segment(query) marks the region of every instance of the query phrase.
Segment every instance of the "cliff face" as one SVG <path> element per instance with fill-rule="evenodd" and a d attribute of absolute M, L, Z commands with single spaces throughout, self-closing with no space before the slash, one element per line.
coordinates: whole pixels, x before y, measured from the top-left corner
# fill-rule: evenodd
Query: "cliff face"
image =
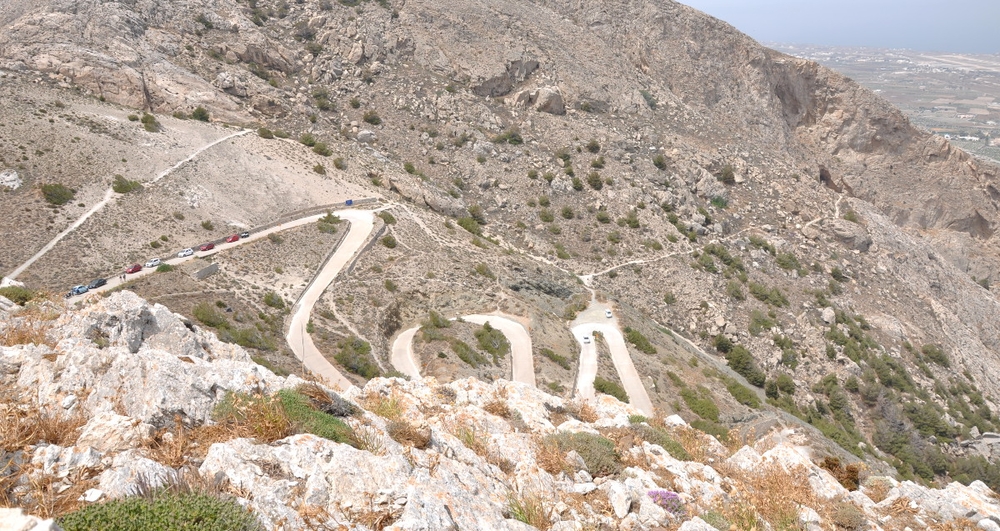
<path fill-rule="evenodd" d="M 676 526 L 685 529 L 726 529 L 750 517 L 771 523 L 797 521 L 806 526 L 862 528 L 867 520 L 883 526 L 979 524 L 982 529 L 995 529 L 1000 507 L 991 491 L 978 481 L 967 487 L 954 483 L 940 490 L 880 477 L 857 477 L 858 470 L 825 463 L 794 430 L 778 430 L 745 447 L 733 440 L 728 447 L 691 428 L 676 416 L 647 418 L 609 396 L 587 405 L 551 396 L 525 385 L 499 381 L 490 385 L 471 378 L 446 384 L 378 378 L 343 395 L 296 377 L 281 378 L 251 362 L 240 348 L 222 343 L 161 306 L 149 304 L 127 291 L 65 313 L 35 307 L 4 315 L 0 364 L 3 389 L 0 423 L 0 496 L 8 503 L 46 516 L 167 485 L 213 485 L 214 495 L 237 499 L 268 529 L 348 528 L 353 529 L 582 529 L 599 525 L 628 530 Z M 312 421 L 275 431 L 277 418 L 304 409 L 340 427 L 331 433 Z M 34 330 L 33 343 L 21 344 L 10 336 L 13 330 Z M 287 401 L 294 395 L 305 400 L 292 408 Z"/>

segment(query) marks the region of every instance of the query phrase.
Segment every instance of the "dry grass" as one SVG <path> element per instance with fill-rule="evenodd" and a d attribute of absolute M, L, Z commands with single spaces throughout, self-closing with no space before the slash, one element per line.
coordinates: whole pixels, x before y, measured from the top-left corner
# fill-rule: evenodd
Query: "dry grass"
<path fill-rule="evenodd" d="M 819 466 L 831 473 L 836 480 L 845 488 L 850 491 L 854 491 L 858 489 L 861 481 L 861 475 L 864 470 L 863 464 L 852 463 L 845 466 L 841 462 L 839 458 L 827 456 L 822 461 Z"/>
<path fill-rule="evenodd" d="M 404 409 L 400 400 L 394 392 L 389 396 L 385 396 L 378 393 L 370 393 L 360 400 L 364 408 L 373 413 L 388 420 L 397 420 L 402 416 Z"/>
<path fill-rule="evenodd" d="M 535 437 L 535 457 L 537 465 L 547 472 L 554 475 L 558 474 L 562 472 L 571 473 L 572 468 L 565 458 L 565 454 L 560 449 L 558 444 L 552 440 L 540 437 Z"/>
<path fill-rule="evenodd" d="M 503 472 L 508 474 L 514 471 L 516 464 L 496 453 L 492 452 L 486 440 L 478 431 L 474 426 L 470 426 L 460 425 L 451 433 L 457 438 L 468 448 L 484 459 L 488 463 L 495 465 Z"/>
<path fill-rule="evenodd" d="M 750 517 L 750 510 L 776 529 L 785 529 L 794 528 L 798 523 L 798 511 L 801 506 L 811 507 L 823 513 L 823 506 L 815 495 L 808 481 L 808 471 L 801 467 L 786 471 L 780 464 L 769 464 L 751 472 L 733 470 L 731 477 L 737 484 L 734 493 L 737 503 L 731 504 L 724 512 L 726 518 L 741 530 L 759 529 L 755 516 Z"/>
<path fill-rule="evenodd" d="M 40 410 L 36 405 L 11 394 L 0 397 L 0 450 L 14 452 L 27 446 L 44 442 L 64 446 L 72 446 L 78 438 L 79 428 L 85 424 L 86 420 L 79 412 L 65 415 Z"/>
<path fill-rule="evenodd" d="M 511 411 L 505 401 L 495 399 L 486 403 L 482 407 L 483 410 L 493 415 L 506 419 L 511 416 Z"/>
<path fill-rule="evenodd" d="M 83 503 L 79 500 L 87 490 L 97 485 L 97 479 L 83 473 L 78 473 L 73 478 L 60 479 L 51 475 L 29 477 L 27 492 L 20 496 L 15 505 L 25 510 L 25 512 L 43 518 L 54 518 L 73 511 L 81 507 Z"/>
<path fill-rule="evenodd" d="M 404 420 L 393 420 L 388 423 L 386 429 L 389 436 L 399 443 L 408 446 L 420 449 L 426 448 L 430 444 L 431 436 L 431 432 L 429 428 L 420 428 Z"/>
<path fill-rule="evenodd" d="M 240 436 L 235 434 L 230 425 L 224 424 L 205 425 L 192 428 L 186 427 L 178 414 L 174 420 L 174 425 L 172 429 L 165 428 L 158 431 L 154 436 L 150 443 L 151 458 L 173 468 L 178 468 L 188 463 L 191 458 L 203 458 L 207 453 L 211 445 L 215 443 L 227 441 Z"/>
<path fill-rule="evenodd" d="M 879 503 L 887 498 L 888 494 L 891 490 L 892 486 L 890 482 L 884 479 L 878 478 L 870 478 L 864 482 L 864 494 L 870 499 L 876 503 Z"/>
<path fill-rule="evenodd" d="M 512 519 L 520 521 L 536 528 L 542 531 L 548 530 L 552 525 L 552 521 L 550 515 L 551 510 L 546 507 L 543 496 L 533 493 L 517 493 L 512 491 L 508 493 L 508 511 Z"/>
<path fill-rule="evenodd" d="M 574 402 L 566 404 L 566 409 L 569 414 L 580 421 L 588 423 L 593 423 L 599 418 L 594 408 L 588 402 Z"/>
<path fill-rule="evenodd" d="M 226 428 L 230 438 L 254 438 L 262 442 L 269 443 L 289 436 L 295 433 L 293 424 L 276 396 L 266 396 L 261 394 L 247 395 L 229 393 L 224 400 L 216 406 L 213 416 L 218 423 Z"/>
<path fill-rule="evenodd" d="M 57 343 L 48 337 L 47 333 L 51 327 L 51 323 L 36 317 L 29 317 L 10 324 L 0 332 L 0 346 L 10 346 L 31 344 L 38 345 L 46 345 L 53 349 Z"/>
<path fill-rule="evenodd" d="M 706 437 L 711 437 L 698 430 L 685 425 L 671 429 L 671 432 L 693 461 L 701 463 L 707 463 L 710 457 L 718 457 L 708 451 L 709 446 L 706 443 Z"/>
<path fill-rule="evenodd" d="M 351 444 L 358 449 L 372 453 L 376 455 L 384 455 L 385 451 L 383 438 L 380 431 L 370 426 L 358 426 L 353 429 L 351 436 Z"/>

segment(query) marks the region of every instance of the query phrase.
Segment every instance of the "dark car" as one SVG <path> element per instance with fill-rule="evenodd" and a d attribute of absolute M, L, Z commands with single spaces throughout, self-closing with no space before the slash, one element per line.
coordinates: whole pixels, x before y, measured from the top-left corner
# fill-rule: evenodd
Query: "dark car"
<path fill-rule="evenodd" d="M 106 285 L 107 281 L 103 278 L 99 278 L 94 280 L 86 287 L 91 290 L 98 288 L 102 286 Z"/>
<path fill-rule="evenodd" d="M 239 232 L 239 237 L 245 239 L 245 238 L 249 238 L 250 234 L 250 232 L 248 231 L 244 231 L 240 233 Z"/>
<path fill-rule="evenodd" d="M 226 238 L 226 242 L 228 243 L 232 243 L 237 241 L 241 238 L 239 234 L 234 234 Z"/>
<path fill-rule="evenodd" d="M 199 248 L 199 251 L 206 251 L 214 249 L 215 247 L 214 243 L 209 242 L 211 243 L 202 244 Z"/>
<path fill-rule="evenodd" d="M 126 274 L 131 274 L 136 273 L 142 270 L 143 268 L 141 264 L 136 263 L 132 265 L 128 268 L 125 271 Z"/>

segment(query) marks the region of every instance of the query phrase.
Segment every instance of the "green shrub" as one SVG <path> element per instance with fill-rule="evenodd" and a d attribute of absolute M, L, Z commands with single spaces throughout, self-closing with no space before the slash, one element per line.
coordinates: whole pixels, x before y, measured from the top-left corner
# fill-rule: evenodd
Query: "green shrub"
<path fill-rule="evenodd" d="M 603 224 L 607 224 L 611 222 L 611 218 L 608 213 L 604 210 L 598 210 L 596 214 L 596 218 L 598 222 Z"/>
<path fill-rule="evenodd" d="M 50 204 L 60 206 L 65 204 L 73 200 L 75 196 L 75 190 L 73 190 L 60 183 L 52 183 L 50 184 L 45 184 L 41 186 L 41 191 L 45 200 Z"/>
<path fill-rule="evenodd" d="M 258 128 L 258 133 L 259 137 L 266 139 L 273 139 L 275 134 L 269 129 L 264 127 Z"/>
<path fill-rule="evenodd" d="M 351 440 L 352 429 L 341 420 L 330 414 L 316 408 L 310 398 L 296 390 L 290 389 L 283 389 L 276 393 L 281 406 L 291 422 L 296 427 L 296 431 L 308 433 L 337 442 L 346 443 Z M 328 404 L 317 404 L 321 407 Z"/>
<path fill-rule="evenodd" d="M 655 110 L 658 104 L 655 98 L 649 91 L 642 89 L 640 93 L 651 110 Z"/>
<path fill-rule="evenodd" d="M 0 296 L 4 296 L 16 304 L 23 306 L 35 297 L 36 293 L 28 288 L 12 285 L 0 288 Z"/>
<path fill-rule="evenodd" d="M 633 425 L 629 428 L 641 438 L 652 444 L 657 444 L 666 450 L 673 458 L 684 461 L 691 461 L 692 459 L 690 455 L 679 442 L 663 429 L 647 425 Z"/>
<path fill-rule="evenodd" d="M 667 166 L 665 157 L 661 154 L 657 154 L 657 155 L 653 157 L 652 161 L 655 167 L 660 170 L 665 170 Z"/>
<path fill-rule="evenodd" d="M 341 157 L 339 157 L 334 159 L 333 164 L 334 162 L 334 167 L 339 170 L 343 170 L 347 169 L 347 164 L 345 160 Z"/>
<path fill-rule="evenodd" d="M 789 305 L 789 301 L 778 287 L 770 288 L 762 284 L 755 282 L 749 282 L 749 288 L 750 292 L 754 297 L 762 302 L 779 307 L 785 307 Z"/>
<path fill-rule="evenodd" d="M 320 164 L 316 164 L 313 168 L 314 172 L 321 175 L 325 175 L 326 171 L 324 165 Z"/>
<path fill-rule="evenodd" d="M 735 280 L 730 280 L 727 284 L 726 291 L 728 296 L 736 300 L 742 301 L 746 299 L 745 293 L 744 293 L 742 285 L 739 281 Z"/>
<path fill-rule="evenodd" d="M 571 183 L 572 187 L 575 191 L 582 191 L 584 188 L 583 182 L 577 177 L 572 177 Z M 566 173 L 569 175 L 573 175 L 571 171 Z M 568 167 L 569 171 L 573 169 Z"/>
<path fill-rule="evenodd" d="M 201 121 L 206 122 L 210 121 L 210 115 L 208 111 L 203 106 L 198 106 L 191 114 L 191 118 Z"/>
<path fill-rule="evenodd" d="M 621 385 L 616 382 L 597 376 L 596 376 L 593 384 L 596 391 L 605 394 L 612 396 L 624 403 L 629 403 L 629 399 L 627 394 Z"/>
<path fill-rule="evenodd" d="M 931 361 L 943 367 L 948 368 L 950 367 L 950 360 L 948 355 L 942 350 L 940 346 L 931 344 L 924 344 L 920 351 Z"/>
<path fill-rule="evenodd" d="M 511 349 L 510 342 L 502 332 L 494 328 L 487 322 L 479 329 L 474 332 L 474 336 L 477 340 L 479 348 L 491 354 L 496 358 L 497 356 L 502 357 L 509 353 Z"/>
<path fill-rule="evenodd" d="M 406 161 L 408 162 L 404 162 L 403 167 L 406 172 L 410 174 L 414 174 L 416 173 L 416 169 L 412 162 Z"/>
<path fill-rule="evenodd" d="M 765 330 L 769 330 L 777 324 L 765 314 L 759 310 L 754 309 L 751 312 L 749 321 L 748 330 L 753 336 L 758 336 Z"/>
<path fill-rule="evenodd" d="M 726 383 L 726 387 L 730 394 L 740 403 L 755 409 L 760 406 L 760 401 L 756 393 L 741 384 L 732 378 L 727 378 Z"/>
<path fill-rule="evenodd" d="M 165 263 L 161 263 L 156 269 L 156 272 L 170 272 L 174 270 L 174 266 Z"/>
<path fill-rule="evenodd" d="M 278 309 L 282 309 L 286 306 L 285 302 L 281 296 L 275 292 L 269 291 L 264 295 L 263 300 L 264 304 L 270 307 Z"/>
<path fill-rule="evenodd" d="M 562 208 L 561 212 L 561 216 L 565 219 L 573 219 L 574 215 L 573 209 L 569 206 L 566 206 Z"/>
<path fill-rule="evenodd" d="M 725 197 L 719 196 L 715 196 L 711 198 L 710 203 L 715 207 L 719 209 L 725 209 L 728 205 L 728 201 Z"/>
<path fill-rule="evenodd" d="M 397 245 L 397 240 L 390 234 L 385 236 L 380 240 L 382 244 L 386 247 L 390 249 L 394 249 Z"/>
<path fill-rule="evenodd" d="M 201 302 L 194 306 L 192 310 L 192 314 L 198 321 L 207 326 L 215 328 L 222 326 L 228 326 L 228 322 L 225 316 L 221 313 L 212 305 L 207 302 Z"/>
<path fill-rule="evenodd" d="M 596 154 L 601 150 L 601 146 L 599 142 L 595 139 L 591 139 L 586 146 L 587 151 L 591 153 Z"/>
<path fill-rule="evenodd" d="M 548 348 L 541 348 L 539 352 L 541 355 L 551 360 L 564 369 L 569 370 L 571 369 L 571 362 L 567 357 L 560 355 L 556 353 L 552 350 Z"/>
<path fill-rule="evenodd" d="M 658 352 L 656 349 L 642 333 L 629 327 L 624 328 L 626 342 L 627 341 L 632 344 L 639 350 L 647 354 L 654 355 Z"/>
<path fill-rule="evenodd" d="M 139 121 L 139 116 L 135 114 L 129 114 L 127 117 L 129 121 L 133 121 L 134 122 Z"/>
<path fill-rule="evenodd" d="M 772 256 L 776 254 L 776 248 L 766 240 L 759 236 L 755 235 L 751 235 L 748 240 L 750 244 L 754 247 L 765 250 L 771 254 Z"/>
<path fill-rule="evenodd" d="M 476 273 L 492 280 L 496 279 L 495 275 L 488 266 L 484 263 L 478 263 L 474 269 Z"/>
<path fill-rule="evenodd" d="M 457 220 L 457 224 L 464 229 L 474 235 L 479 236 L 483 233 L 480 225 L 478 221 L 471 217 L 462 217 Z"/>
<path fill-rule="evenodd" d="M 349 337 L 341 340 L 337 343 L 338 353 L 334 356 L 337 362 L 350 372 L 362 376 L 363 378 L 370 379 L 379 376 L 380 372 L 371 355 L 371 347 L 369 343 L 356 337 Z"/>
<path fill-rule="evenodd" d="M 66 531 L 114 530 L 119 531 L 170 531 L 182 528 L 191 531 L 255 531 L 262 528 L 253 514 L 242 506 L 234 499 L 217 497 L 198 492 L 174 492 L 167 488 L 160 488 L 143 497 L 137 496 L 116 499 L 85 507 L 58 518 L 58 524 Z"/>
<path fill-rule="evenodd" d="M 622 464 L 619 456 L 612 441 L 600 435 L 581 432 L 575 433 L 561 432 L 544 436 L 544 442 L 548 444 L 555 444 L 561 452 L 575 451 L 580 455 L 592 476 L 600 477 L 618 473 L 622 470 Z"/>
<path fill-rule="evenodd" d="M 523 139 L 517 130 L 510 129 L 492 138 L 494 143 L 507 143 L 513 145 L 519 145 L 523 144 Z"/>
<path fill-rule="evenodd" d="M 541 221 L 548 223 L 554 221 L 554 214 L 550 210 L 542 208 L 544 209 L 539 210 L 538 214 Z"/>
<path fill-rule="evenodd" d="M 766 377 L 762 370 L 757 366 L 756 362 L 751 354 L 746 348 L 741 345 L 735 345 L 726 355 L 727 365 L 737 373 L 746 378 L 749 383 L 757 387 L 763 387 Z"/>
<path fill-rule="evenodd" d="M 382 122 L 382 120 L 376 111 L 372 110 L 369 110 L 364 113 L 363 117 L 363 121 L 372 125 L 380 125 Z"/>
<path fill-rule="evenodd" d="M 466 343 L 456 338 L 449 338 L 448 340 L 451 350 L 464 362 L 474 368 L 477 368 L 488 361 L 486 357 L 473 349 Z"/>
<path fill-rule="evenodd" d="M 156 120 L 155 116 L 148 113 L 144 113 L 141 119 L 141 123 L 143 124 L 145 130 L 149 132 L 156 132 L 160 131 L 162 127 L 160 123 Z"/>
<path fill-rule="evenodd" d="M 112 186 L 114 192 L 124 194 L 129 192 L 142 190 L 143 186 L 137 181 L 126 179 L 124 176 L 116 174 L 113 181 Z"/>
<path fill-rule="evenodd" d="M 791 253 L 779 253 L 775 258 L 776 263 L 781 269 L 788 270 L 797 270 L 802 269 L 802 267 L 796 256 Z"/>
<path fill-rule="evenodd" d="M 322 142 L 316 142 L 312 148 L 313 152 L 319 155 L 326 157 L 331 156 L 332 152 L 326 144 Z"/>
<path fill-rule="evenodd" d="M 735 185 L 735 174 L 734 169 L 731 165 L 727 164 L 722 169 L 719 175 L 718 179 L 727 185 Z"/>
<path fill-rule="evenodd" d="M 790 395 L 795 393 L 796 389 L 796 385 L 793 379 L 790 375 L 784 373 L 780 373 L 776 379 L 776 384 L 779 390 L 784 393 Z"/>
<path fill-rule="evenodd" d="M 717 422 L 719 417 L 719 409 L 712 398 L 711 393 L 707 388 L 699 385 L 696 390 L 689 387 L 682 388 L 680 393 L 685 403 L 691 411 L 704 419 Z"/>
<path fill-rule="evenodd" d="M 299 139 L 300 143 L 309 147 L 315 146 L 317 142 L 315 136 L 308 132 L 302 134 Z"/>
<path fill-rule="evenodd" d="M 597 171 L 593 171 L 588 174 L 587 181 L 588 185 L 595 190 L 601 190 L 603 186 L 603 182 L 600 175 Z"/>

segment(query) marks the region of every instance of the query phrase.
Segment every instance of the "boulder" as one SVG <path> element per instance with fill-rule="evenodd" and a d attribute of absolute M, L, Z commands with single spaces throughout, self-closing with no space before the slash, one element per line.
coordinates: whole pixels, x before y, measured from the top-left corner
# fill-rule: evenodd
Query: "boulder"
<path fill-rule="evenodd" d="M 825 226 L 837 240 L 849 248 L 865 252 L 869 249 L 873 242 L 868 232 L 862 225 L 841 219 L 834 219 L 828 221 Z"/>
<path fill-rule="evenodd" d="M 30 515 L 24 514 L 22 509 L 18 508 L 0 508 L 0 531 L 59 531 L 62 529 L 51 519 L 43 519 Z"/>
<path fill-rule="evenodd" d="M 528 108 L 533 108 L 538 111 L 558 115 L 562 115 L 566 113 L 565 104 L 561 90 L 557 87 L 545 87 L 529 90 L 523 90 L 518 92 L 508 100 L 512 106 Z"/>
<path fill-rule="evenodd" d="M 152 425 L 140 421 L 136 419 L 120 415 L 110 411 L 103 411 L 91 418 L 83 428 L 77 442 L 78 445 L 90 446 L 102 452 L 117 451 L 141 445 L 152 437 L 154 429 Z"/>
<path fill-rule="evenodd" d="M 679 531 L 718 531 L 712 526 L 697 516 L 687 521 L 680 525 Z"/>
<path fill-rule="evenodd" d="M 358 142 L 365 144 L 373 144 L 376 140 L 376 134 L 372 131 L 367 129 L 363 129 L 358 132 L 356 137 Z"/>

